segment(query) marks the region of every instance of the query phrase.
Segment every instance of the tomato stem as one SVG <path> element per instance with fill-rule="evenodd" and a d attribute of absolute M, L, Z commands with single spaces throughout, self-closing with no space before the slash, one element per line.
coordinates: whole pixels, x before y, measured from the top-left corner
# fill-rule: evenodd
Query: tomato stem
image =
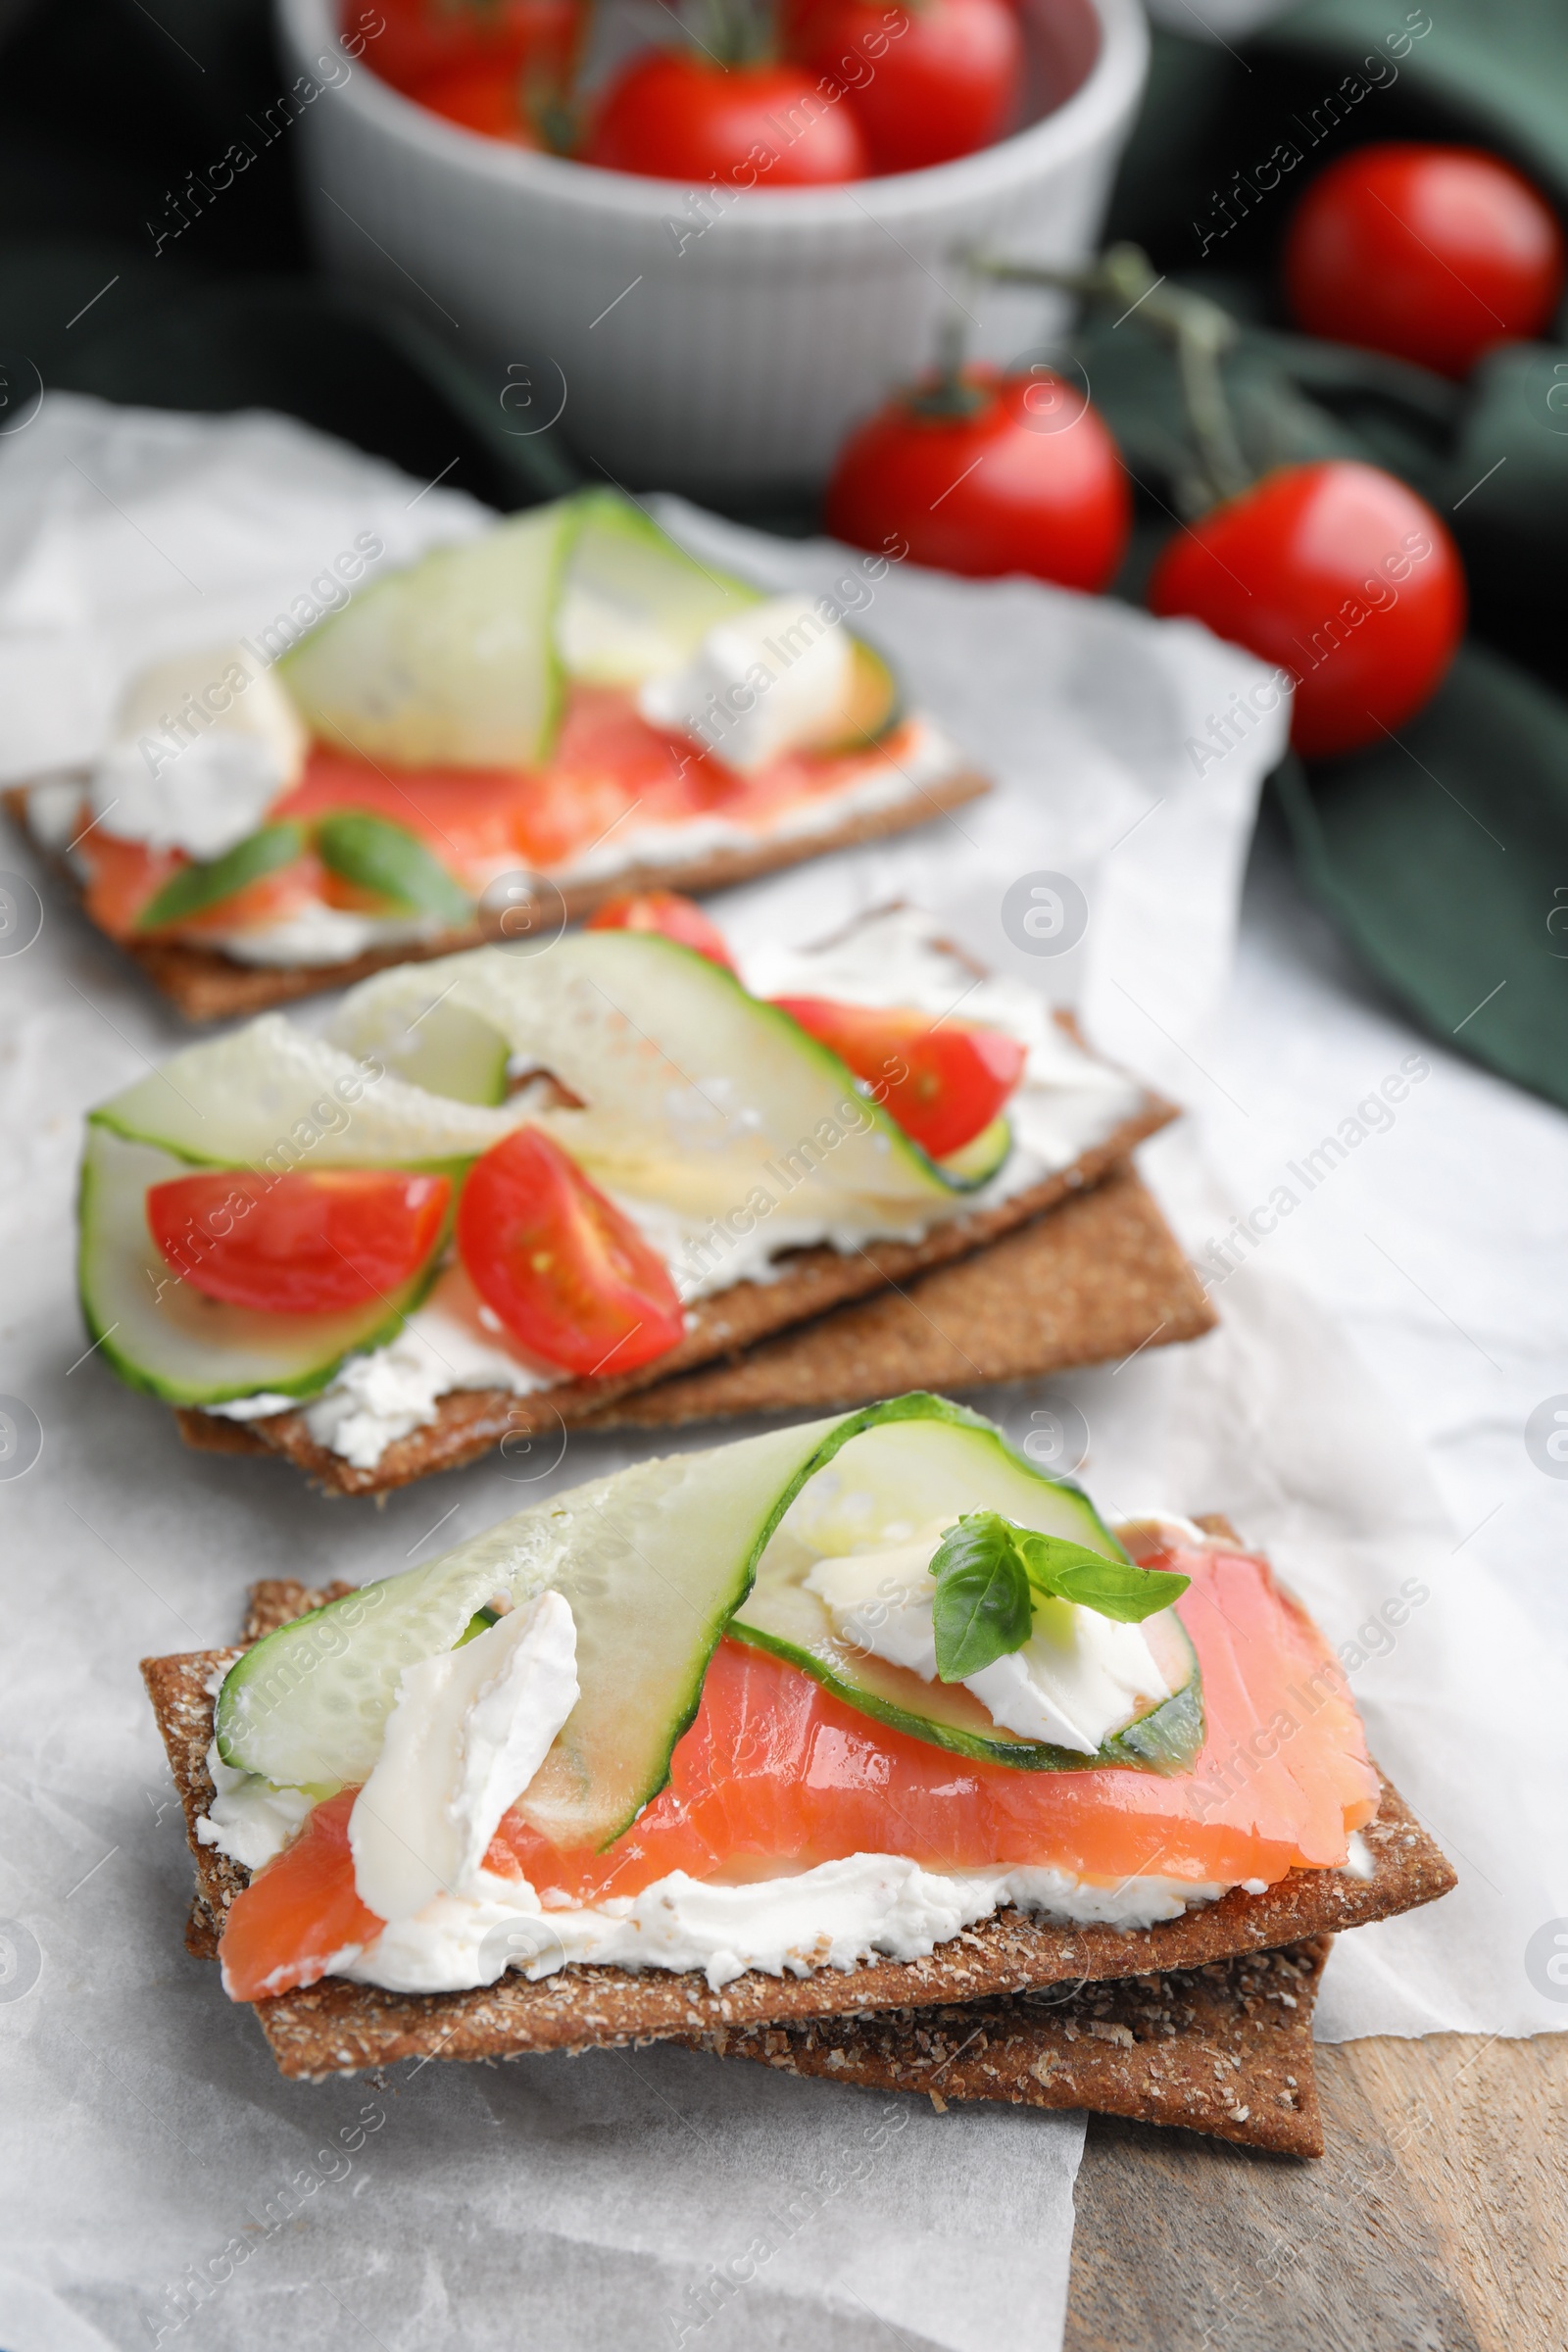
<path fill-rule="evenodd" d="M 710 37 L 708 41 L 691 31 L 688 37 L 715 63 L 726 68 L 768 62 L 774 54 L 774 44 L 764 15 L 748 0 L 705 0 Z"/>
<path fill-rule="evenodd" d="M 578 86 L 593 27 L 595 0 L 574 0 L 570 18 L 570 32 L 564 54 L 544 65 L 532 61 L 521 70 L 518 96 L 522 119 L 535 129 L 548 152 L 564 156 L 574 155 L 583 138 L 585 110 Z M 479 0 L 482 6 L 493 6 L 493 0 Z"/>
<path fill-rule="evenodd" d="M 975 274 L 996 282 L 1034 285 L 1076 294 L 1086 301 L 1117 306 L 1123 318 L 1136 318 L 1146 330 L 1159 334 L 1173 346 L 1190 435 L 1196 456 L 1195 477 L 1182 501 L 1195 514 L 1247 490 L 1257 477 L 1243 452 L 1224 386 L 1221 361 L 1240 336 L 1235 319 L 1215 302 L 1157 276 L 1141 247 L 1119 242 L 1088 267 L 1073 269 L 972 254 L 966 258 Z"/>
<path fill-rule="evenodd" d="M 984 388 L 966 379 L 964 372 L 965 339 L 963 325 L 956 311 L 947 315 L 939 330 L 937 362 L 932 381 L 915 387 L 906 397 L 906 405 L 911 414 L 931 419 L 959 418 L 971 416 L 985 407 L 990 395 Z"/>

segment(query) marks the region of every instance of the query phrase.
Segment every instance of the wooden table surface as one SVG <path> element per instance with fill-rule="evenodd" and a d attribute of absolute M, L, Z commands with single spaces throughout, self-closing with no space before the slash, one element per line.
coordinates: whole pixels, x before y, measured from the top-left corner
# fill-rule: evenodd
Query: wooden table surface
<path fill-rule="evenodd" d="M 1079 2184 L 1065 2352 L 1568 2352 L 1568 2033 L 1519 2040 L 1451 2035 L 1319 2045 L 1317 2059 L 1327 2154 L 1315 2163 L 1273 2157 L 1180 2132 L 1091 2116 Z"/>

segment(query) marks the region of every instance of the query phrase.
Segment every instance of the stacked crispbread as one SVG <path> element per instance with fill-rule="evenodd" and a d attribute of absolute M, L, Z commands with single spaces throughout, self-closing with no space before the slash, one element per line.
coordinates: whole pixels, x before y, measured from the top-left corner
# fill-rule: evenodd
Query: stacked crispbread
<path fill-rule="evenodd" d="M 1311 2010 L 1331 1934 L 1433 1900 L 1455 1883 L 1451 1868 L 1386 1780 L 1379 1814 L 1363 1833 L 1370 1872 L 1297 1871 L 1259 1895 L 1236 1888 L 1216 1902 L 1147 1930 L 1054 1926 L 1008 1911 L 938 1947 L 929 1958 L 778 1979 L 754 1969 L 714 1991 L 702 1974 L 570 1965 L 532 1984 L 516 1974 L 469 1991 L 416 1997 L 330 1979 L 255 2006 L 282 2073 L 312 2079 L 417 2058 L 487 2059 L 667 2039 L 802 2073 L 952 2099 L 996 2099 L 1048 2107 L 1083 2107 L 1196 2129 L 1253 2145 L 1308 2156 L 1322 2150 L 1311 2060 Z M 246 1875 L 195 1834 L 215 1794 L 208 1770 L 216 1681 L 244 1645 L 351 1589 L 258 1583 L 241 1645 L 145 1661 L 143 1671 L 184 1811 L 199 1886 L 185 1939 L 193 1954 L 215 1955 L 221 1918 Z"/>

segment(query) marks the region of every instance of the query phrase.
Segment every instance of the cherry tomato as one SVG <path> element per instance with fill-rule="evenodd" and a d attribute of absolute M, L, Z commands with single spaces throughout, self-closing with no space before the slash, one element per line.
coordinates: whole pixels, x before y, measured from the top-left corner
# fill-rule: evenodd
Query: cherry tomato
<path fill-rule="evenodd" d="M 1185 613 L 1295 676 L 1291 741 L 1307 758 L 1346 752 L 1377 739 L 1420 710 L 1441 681 L 1463 631 L 1467 596 L 1460 558 L 1443 521 L 1415 493 L 1387 472 L 1359 462 L 1330 460 L 1282 467 L 1171 538 L 1149 582 L 1149 608 L 1162 616 Z"/>
<path fill-rule="evenodd" d="M 736 969 L 723 935 L 695 902 L 681 894 L 660 889 L 618 896 L 599 907 L 585 926 L 589 931 L 621 928 L 663 935 L 732 972 Z"/>
<path fill-rule="evenodd" d="M 483 61 L 451 67 L 420 81 L 409 92 L 418 103 L 468 129 L 501 140 L 536 149 L 541 143 L 523 115 L 521 75 L 513 64 Z"/>
<path fill-rule="evenodd" d="M 914 562 L 973 577 L 1021 572 L 1089 592 L 1102 590 L 1120 565 L 1131 526 L 1131 497 L 1114 440 L 1102 418 L 1074 388 L 1044 368 L 1007 376 L 978 366 L 964 369 L 955 388 L 928 387 L 897 396 L 852 434 L 839 456 L 825 498 L 827 529 L 850 544 L 882 550 L 902 535 Z"/>
<path fill-rule="evenodd" d="M 456 1232 L 461 1258 L 475 1288 L 509 1332 L 531 1353 L 577 1376 L 627 1372 L 669 1350 L 683 1336 L 685 1319 L 666 1265 L 627 1217 L 597 1189 L 559 1146 L 536 1128 L 521 1127 L 479 1157 L 468 1175 L 459 1206 Z"/>
<path fill-rule="evenodd" d="M 859 131 L 844 104 L 820 93 L 814 76 L 791 65 L 721 66 L 693 51 L 655 49 L 636 56 L 609 86 L 598 108 L 581 159 L 602 168 L 685 182 L 718 181 L 738 187 L 822 184 L 864 177 L 868 164 Z"/>
<path fill-rule="evenodd" d="M 1466 375 L 1481 353 L 1496 342 L 1538 336 L 1553 316 L 1564 286 L 1564 242 L 1553 213 L 1525 178 L 1493 156 L 1463 148 L 1388 141 L 1360 148 L 1330 167 L 1308 188 L 1295 211 L 1284 251 L 1285 283 L 1292 315 L 1303 331 L 1404 358 L 1455 378 Z"/>
<path fill-rule="evenodd" d="M 1024 69 L 1024 42 L 1017 15 L 1008 0 L 910 0 L 902 31 L 892 32 L 883 0 L 799 0 L 786 16 L 789 52 L 816 74 L 840 85 L 864 140 L 872 172 L 892 174 L 934 166 L 989 145 L 1004 135 L 1018 108 Z"/>
<path fill-rule="evenodd" d="M 450 1177 L 391 1170 L 296 1170 L 274 1178 L 253 1170 L 202 1172 L 150 1187 L 145 1199 L 148 1227 L 163 1256 L 193 1288 L 216 1299 L 262 1311 L 297 1314 L 342 1310 L 396 1292 L 419 1269 L 437 1244 L 452 1190 Z"/>
<path fill-rule="evenodd" d="M 434 75 L 476 66 L 518 74 L 528 61 L 565 59 L 571 45 L 577 0 L 378 0 L 374 12 L 382 21 L 381 29 L 366 39 L 363 56 L 371 71 L 400 90 L 423 98 L 422 84 Z M 342 0 L 341 23 L 344 33 L 354 33 L 364 13 L 360 0 Z"/>
<path fill-rule="evenodd" d="M 813 997 L 784 997 L 772 1001 L 870 1085 L 872 1093 L 908 1136 L 935 1159 L 956 1152 L 990 1125 L 1018 1082 L 1026 1057 L 1025 1046 L 1001 1031 L 950 1019 L 934 1025 L 929 1014 L 912 1009 L 868 1007 Z"/>

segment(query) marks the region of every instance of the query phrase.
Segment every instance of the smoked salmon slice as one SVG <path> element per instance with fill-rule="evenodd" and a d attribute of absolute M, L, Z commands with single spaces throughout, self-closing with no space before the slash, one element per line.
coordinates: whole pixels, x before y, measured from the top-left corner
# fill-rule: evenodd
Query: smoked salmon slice
<path fill-rule="evenodd" d="M 315 1807 L 287 1850 L 264 1868 L 228 1910 L 220 1949 L 225 1986 L 235 1999 L 255 1999 L 319 1979 L 334 1958 L 374 1939 L 384 1923 L 361 1901 L 356 1889 L 347 1827 L 358 1789 L 343 1789 Z"/>
<path fill-rule="evenodd" d="M 872 749 L 837 755 L 788 754 L 744 776 L 726 767 L 686 737 L 669 734 L 645 722 L 624 689 L 574 684 L 548 763 L 537 769 L 424 768 L 393 771 L 320 744 L 312 747 L 300 782 L 274 802 L 265 821 L 313 821 L 343 808 L 368 810 L 415 833 L 451 873 L 478 897 L 499 872 L 514 864 L 548 871 L 593 846 L 635 811 L 639 825 L 673 825 L 713 815 L 761 831 L 790 809 L 847 789 L 862 774 L 906 759 L 915 732 L 907 720 Z M 98 827 L 84 836 L 79 850 L 89 869 L 88 904 L 95 920 L 114 937 L 128 938 L 154 893 L 188 861 L 182 855 L 113 837 Z M 197 937 L 284 921 L 312 903 L 355 905 L 310 857 L 162 935 Z"/>
<path fill-rule="evenodd" d="M 1173 1533 L 1138 1546 L 1143 1565 L 1173 1569 L 1193 1579 L 1177 1607 L 1200 1659 L 1205 1710 L 1205 1743 L 1193 1773 L 1169 1777 L 1122 1767 L 1044 1774 L 970 1761 L 863 1717 L 792 1664 L 727 1637 L 713 1653 L 697 1717 L 673 1751 L 669 1783 L 624 1834 L 602 1852 L 560 1850 L 514 1810 L 504 1820 L 485 1860 L 491 1872 L 526 1878 L 549 1902 L 590 1903 L 634 1893 L 679 1869 L 698 1879 L 751 1880 L 861 1852 L 902 1854 L 938 1871 L 1010 1863 L 1054 1867 L 1108 1885 L 1142 1874 L 1201 1883 L 1276 1882 L 1294 1867 L 1334 1868 L 1346 1861 L 1350 1834 L 1375 1814 L 1379 1788 L 1343 1670 L 1304 1612 L 1279 1586 L 1264 1560 L 1219 1544 L 1186 1544 Z M 343 1791 L 312 1813 L 297 1842 L 264 1868 L 230 1907 L 221 1950 L 228 1992 L 241 2001 L 316 1981 L 336 1948 L 369 1941 L 378 1925 L 355 1895 L 346 1826 L 353 1791 Z"/>

